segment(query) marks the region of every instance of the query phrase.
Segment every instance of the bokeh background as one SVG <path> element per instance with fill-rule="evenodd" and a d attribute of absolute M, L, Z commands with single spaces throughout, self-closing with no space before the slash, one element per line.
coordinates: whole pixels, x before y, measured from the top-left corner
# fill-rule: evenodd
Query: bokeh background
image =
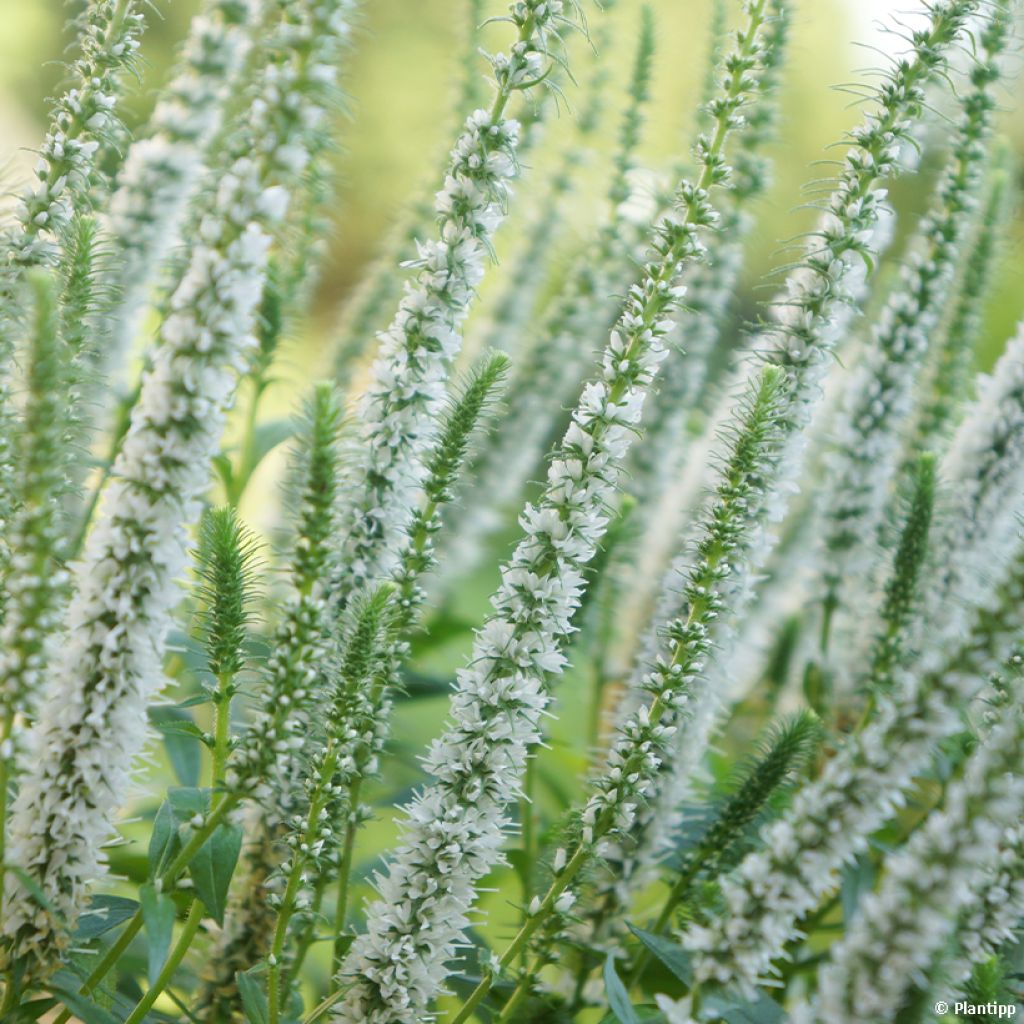
<path fill-rule="evenodd" d="M 435 187 L 440 160 L 453 135 L 455 100 L 467 48 L 470 0 L 374 0 L 363 5 L 363 21 L 347 77 L 351 115 L 339 129 L 339 182 L 330 252 L 313 313 L 325 330 L 314 332 L 294 368 L 298 379 L 329 365 L 329 327 L 335 314 L 387 237 L 388 230 L 410 197 Z M 775 161 L 774 185 L 760 205 L 758 229 L 752 241 L 742 301 L 749 306 L 777 254 L 779 243 L 807 227 L 809 213 L 797 211 L 803 183 L 826 172 L 811 165 L 830 156 L 827 147 L 858 117 L 850 95 L 834 88 L 879 63 L 879 53 L 899 50 L 900 40 L 882 27 L 894 17 L 910 24 L 922 0 L 810 0 L 798 3 L 789 66 L 784 78 L 779 139 L 771 151 Z M 47 100 L 61 77 L 60 59 L 68 47 L 66 0 L 0 0 L 0 161 L 6 186 L 22 181 L 46 122 Z M 704 69 L 712 0 L 655 0 L 658 44 L 653 93 L 640 159 L 660 171 L 686 151 Z M 128 102 L 129 122 L 138 123 L 152 107 L 198 0 L 158 0 L 144 42 L 144 77 Z M 1024 270 L 1019 259 L 1009 259 L 995 291 L 981 361 L 987 365 L 1024 307 Z M 639 14 L 637 0 L 618 0 L 608 16 L 591 0 L 583 0 L 589 18 L 613 17 L 615 52 L 609 55 L 619 82 L 628 72 Z M 600 203 L 600 157 L 584 179 L 597 188 L 578 188 L 570 217 L 581 237 L 603 213 Z M 579 91 L 566 85 L 567 105 L 543 146 L 553 147 L 569 135 Z M 895 188 L 897 203 L 913 217 L 926 197 L 917 183 Z M 603 138 L 613 139 L 622 90 L 610 87 Z M 542 153 L 520 183 L 520 190 L 542 189 L 545 163 Z M 1024 148 L 1024 116 L 1003 119 L 1017 148 Z M 574 71 L 585 84 L 591 56 L 578 48 Z M 1018 253 L 1022 237 L 1019 223 L 1012 234 L 1013 253 Z M 485 13 L 500 12 L 502 2 L 484 2 Z M 515 239 L 516 205 L 506 235 Z M 500 44 L 499 29 L 482 40 Z"/>
<path fill-rule="evenodd" d="M 268 419 L 294 411 L 311 378 L 330 373 L 348 299 L 410 204 L 439 187 L 439 170 L 456 128 L 457 97 L 470 50 L 470 0 L 367 0 L 345 78 L 350 110 L 338 126 L 337 191 L 330 209 L 331 237 L 309 315 L 296 325 L 261 412 Z M 759 203 L 741 291 L 736 297 L 736 324 L 753 317 L 772 285 L 771 269 L 785 262 L 784 245 L 813 223 L 803 186 L 830 173 L 827 161 L 842 153 L 828 148 L 860 117 L 850 93 L 838 89 L 901 48 L 901 39 L 878 24 L 894 16 L 909 25 L 924 4 L 910 0 L 804 0 L 798 3 L 788 65 L 783 77 L 778 139 L 769 149 L 774 165 L 772 186 Z M 24 180 L 45 127 L 47 99 L 61 79 L 60 59 L 69 46 L 64 0 L 0 0 L 0 166 L 4 187 L 13 190 Z M 687 153 L 705 70 L 713 0 L 653 0 L 658 32 L 654 81 L 639 161 L 656 178 Z M 493 581 L 493 565 L 461 589 L 449 639 L 420 650 L 414 666 L 424 684 L 418 699 L 400 706 L 387 782 L 373 796 L 381 812 L 363 842 L 359 872 L 365 878 L 374 856 L 395 837 L 388 809 L 401 801 L 419 779 L 416 757 L 445 714 L 444 686 L 462 660 Z M 584 252 L 607 213 L 604 186 L 636 40 L 640 3 L 618 0 L 608 16 L 583 0 L 590 19 L 613 17 L 611 70 L 601 131 L 564 205 L 564 222 L 551 263 L 553 291 L 567 266 Z M 498 260 L 513 261 L 534 199 L 542 195 L 563 148 L 571 143 L 579 89 L 567 81 L 565 102 L 530 156 L 498 243 Z M 146 35 L 141 80 L 128 99 L 128 126 L 144 124 L 198 3 L 194 0 L 155 0 L 157 12 Z M 977 365 L 989 367 L 1024 311 L 1024 223 L 1018 210 L 1005 241 L 1005 255 L 989 305 Z M 562 683 L 563 707 L 541 769 L 553 818 L 583 767 L 571 730 L 584 713 L 583 680 Z M 887 271 L 898 265 L 903 241 L 926 206 L 941 147 L 925 146 L 922 174 L 896 183 L 892 196 L 901 216 Z M 241 505 L 242 516 L 269 538 L 278 519 L 278 486 L 284 459 L 278 455 L 264 460 Z M 492 273 L 482 287 L 481 301 L 468 326 L 468 351 L 481 337 L 501 273 Z M 1024 112 L 1002 115 L 1001 128 L 1019 154 L 1024 155 Z M 589 80 L 595 58 L 579 40 L 573 46 L 573 68 L 581 84 Z M 156 809 L 160 781 L 150 777 L 137 803 L 142 818 Z M 118 870 L 130 875 L 144 848 L 132 843 L 119 854 Z M 490 927 L 499 929 L 510 912 L 505 896 L 494 897 Z M 500 25 L 483 32 L 484 47 L 503 43 Z M 1019 74 L 1004 93 L 1008 109 L 1021 89 Z M 364 360 L 356 359 L 348 386 L 357 391 Z M 937 111 L 930 141 L 942 140 L 943 112 Z M 485 13 L 501 12 L 502 0 L 483 0 Z M 484 75 L 484 61 L 476 59 L 474 76 Z M 164 782 L 171 782 L 170 765 L 163 763 Z M 506 551 L 512 532 L 499 541 Z"/>

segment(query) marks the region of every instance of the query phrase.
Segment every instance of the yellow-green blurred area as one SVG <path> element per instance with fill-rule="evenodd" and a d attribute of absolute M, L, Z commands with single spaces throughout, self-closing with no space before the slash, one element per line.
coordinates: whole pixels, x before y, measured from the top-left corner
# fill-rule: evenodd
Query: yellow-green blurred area
<path fill-rule="evenodd" d="M 374 0 L 363 5 L 362 22 L 345 76 L 351 116 L 339 126 L 339 182 L 330 255 L 315 307 L 321 329 L 300 359 L 302 374 L 325 367 L 332 315 L 386 239 L 388 229 L 410 198 L 437 187 L 441 161 L 455 133 L 457 84 L 464 71 L 470 3 L 466 0 Z M 797 211 L 805 182 L 828 175 L 829 168 L 813 163 L 838 155 L 828 148 L 859 115 L 851 94 L 830 88 L 856 79 L 859 72 L 878 67 L 885 51 L 899 50 L 902 42 L 879 28 L 895 16 L 910 24 L 921 0 L 816 0 L 796 5 L 795 26 L 783 88 L 773 187 L 759 207 L 742 298 L 751 310 L 752 290 L 779 259 L 778 246 L 809 226 L 810 214 Z M 64 27 L 69 7 L 63 0 L 0 0 L 0 129 L 9 183 L 21 181 L 44 129 L 47 101 L 61 77 L 60 59 L 71 51 Z M 657 44 L 654 85 L 640 161 L 661 173 L 687 151 L 704 74 L 712 0 L 654 0 Z M 579 243 L 605 214 L 600 180 L 615 135 L 639 19 L 639 2 L 619 0 L 608 15 L 590 0 L 583 7 L 593 29 L 603 17 L 614 20 L 613 51 L 605 56 L 614 68 L 598 150 L 584 173 L 567 209 Z M 543 191 L 553 152 L 572 142 L 573 116 L 596 59 L 579 43 L 572 50 L 576 84 L 565 82 L 566 102 L 528 163 L 499 245 L 501 256 L 512 246 L 530 199 Z M 143 77 L 128 98 L 128 123 L 135 129 L 153 105 L 197 4 L 196 0 L 157 0 L 145 38 Z M 1017 256 L 1022 235 L 1017 223 L 992 304 L 982 361 L 987 366 L 1024 306 L 1024 272 Z M 928 195 L 918 180 L 906 180 L 893 189 L 906 228 L 923 208 Z M 1024 145 L 1024 120 L 1019 114 L 1002 120 L 1018 147 Z M 483 31 L 484 48 L 502 46 L 508 26 L 495 25 Z M 481 5 L 486 16 L 503 12 L 501 0 L 489 0 Z M 478 58 L 475 74 L 483 77 L 487 66 Z"/>
<path fill-rule="evenodd" d="M 338 123 L 337 194 L 332 204 L 330 248 L 310 316 L 297 326 L 262 414 L 270 418 L 294 411 L 311 379 L 330 373 L 342 307 L 376 256 L 387 246 L 392 227 L 410 203 L 440 187 L 443 161 L 457 129 L 457 98 L 467 62 L 469 0 L 367 0 L 344 75 L 349 111 Z M 736 323 L 753 318 L 775 282 L 770 271 L 792 259 L 784 245 L 809 229 L 815 216 L 804 186 L 829 177 L 843 149 L 831 147 L 860 116 L 853 94 L 834 88 L 878 67 L 903 44 L 871 21 L 922 7 L 916 0 L 804 0 L 796 5 L 795 25 L 781 91 L 778 136 L 768 151 L 774 162 L 771 190 L 759 201 L 741 291 L 735 301 Z M 605 191 L 640 20 L 640 3 L 619 0 L 609 14 L 583 0 L 592 28 L 603 18 L 613 18 L 612 51 L 594 56 L 581 38 L 569 45 L 574 81 L 563 80 L 564 99 L 527 158 L 498 241 L 498 261 L 481 288 L 481 300 L 468 325 L 468 351 L 473 352 L 503 279 L 565 149 L 575 144 L 574 117 L 598 59 L 608 61 L 613 76 L 605 90 L 602 128 L 564 204 L 565 229 L 558 234 L 549 291 L 555 290 L 571 260 L 584 253 L 608 213 Z M 63 29 L 68 10 L 62 0 L 0 0 L 0 160 L 7 160 L 5 187 L 16 188 L 25 178 L 45 129 L 47 98 L 58 85 L 71 40 Z M 664 174 L 689 152 L 706 69 L 713 0 L 654 0 L 657 47 L 652 95 L 638 162 L 655 176 Z M 588 699 L 586 672 L 578 669 L 559 685 L 559 721 L 552 726 L 551 749 L 541 757 L 536 798 L 551 817 L 575 796 L 585 763 L 581 740 Z M 156 0 L 143 48 L 142 81 L 131 89 L 127 104 L 128 127 L 141 131 L 197 6 L 195 0 Z M 386 761 L 387 786 L 373 796 L 381 803 L 399 803 L 420 780 L 416 759 L 445 714 L 444 692 L 435 688 L 429 697 L 398 704 L 394 743 Z M 989 367 L 1024 310 L 1023 224 L 1019 210 L 1008 230 L 978 356 L 979 367 Z M 926 208 L 949 129 L 950 104 L 943 101 L 931 115 L 920 172 L 893 184 L 892 197 L 900 217 L 890 265 L 899 260 L 902 243 Z M 445 683 L 465 655 L 469 626 L 481 618 L 494 573 L 490 570 L 461 591 L 453 620 L 466 624 L 446 642 L 440 630 L 415 661 L 422 678 Z M 256 475 L 242 505 L 242 515 L 266 535 L 279 519 L 277 491 L 282 459 L 275 459 Z M 484 902 L 491 913 L 488 933 L 493 939 L 515 916 L 516 887 L 505 874 Z M 365 876 L 373 856 L 394 837 L 394 826 L 383 812 L 360 843 L 359 872 Z M 1002 113 L 999 128 L 1024 156 L 1024 112 Z M 508 43 L 508 26 L 497 24 L 485 28 L 480 44 L 493 50 Z M 1018 70 L 1001 95 L 1009 112 L 1021 77 Z M 144 849 L 135 844 L 118 864 L 127 871 L 130 857 L 144 858 Z M 503 13 L 502 0 L 483 0 L 484 15 Z M 477 57 L 473 74 L 483 77 L 487 64 Z M 327 977 L 322 957 L 316 964 L 322 983 Z M 727 0 L 734 15 L 740 0 Z"/>

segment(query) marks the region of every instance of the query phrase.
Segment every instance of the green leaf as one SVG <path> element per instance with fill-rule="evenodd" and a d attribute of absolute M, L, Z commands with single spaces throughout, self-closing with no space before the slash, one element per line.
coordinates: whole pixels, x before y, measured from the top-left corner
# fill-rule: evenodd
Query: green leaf
<path fill-rule="evenodd" d="M 219 453 L 213 457 L 212 462 L 214 468 L 220 479 L 225 491 L 231 494 L 234 484 L 234 471 L 232 463 L 229 457 L 223 453 Z"/>
<path fill-rule="evenodd" d="M 868 857 L 860 857 L 857 861 L 844 867 L 841 878 L 841 899 L 844 925 L 848 926 L 854 919 L 862 896 L 873 889 L 876 874 L 874 866 Z"/>
<path fill-rule="evenodd" d="M 262 988 L 252 974 L 240 972 L 235 974 L 244 1013 L 249 1024 L 268 1024 L 269 1014 L 267 1000 Z"/>
<path fill-rule="evenodd" d="M 723 1020 L 727 1024 L 781 1024 L 785 1019 L 785 1012 L 779 1004 L 763 993 L 759 993 L 754 1001 L 747 1001 L 730 993 L 721 993 L 707 992 L 702 999 L 702 1007 Z"/>
<path fill-rule="evenodd" d="M 176 854 L 179 846 L 177 831 L 177 822 L 169 800 L 165 800 L 160 806 L 155 817 L 148 850 L 149 878 L 155 880 L 168 865 Z"/>
<path fill-rule="evenodd" d="M 72 976 L 70 981 L 61 981 L 62 975 L 58 974 L 48 985 L 49 988 L 82 1024 L 118 1024 L 117 1019 L 111 1014 L 97 1005 L 90 999 L 79 992 L 77 983 Z M 62 972 L 65 979 L 69 977 L 66 973 Z"/>
<path fill-rule="evenodd" d="M 139 903 L 134 900 L 114 895 L 99 894 L 92 897 L 89 904 L 80 916 L 73 937 L 76 942 L 87 942 L 115 928 L 132 917 L 139 908 Z"/>
<path fill-rule="evenodd" d="M 34 878 L 19 866 L 8 864 L 3 868 L 15 876 L 23 887 L 36 902 L 40 906 L 58 918 L 61 916 Z"/>
<path fill-rule="evenodd" d="M 229 886 L 240 852 L 242 840 L 242 831 L 240 827 L 223 824 L 218 827 L 210 838 L 199 850 L 189 866 L 189 873 L 195 885 L 197 894 L 211 916 L 219 924 L 223 924 Z"/>
<path fill-rule="evenodd" d="M 209 690 L 205 689 L 203 691 L 185 699 L 172 706 L 179 709 L 186 709 L 192 707 L 211 703 L 212 699 L 212 695 Z"/>
<path fill-rule="evenodd" d="M 166 961 L 172 938 L 176 914 L 175 904 L 170 896 L 162 892 L 158 893 L 152 884 L 146 884 L 139 889 L 145 933 L 147 937 L 148 953 L 147 978 L 152 985 Z"/>
<path fill-rule="evenodd" d="M 150 719 L 163 736 L 163 742 L 176 777 L 185 787 L 196 787 L 199 781 L 201 770 L 201 745 L 205 743 L 204 735 L 185 710 L 162 705 L 150 707 L 147 712 Z"/>
<path fill-rule="evenodd" d="M 190 720 L 178 719 L 170 719 L 162 721 L 155 722 L 157 730 L 166 736 L 181 736 L 190 737 L 204 743 L 206 742 L 205 734 Z"/>
<path fill-rule="evenodd" d="M 249 468 L 251 474 L 272 450 L 293 436 L 295 432 L 295 423 L 292 417 L 288 417 L 267 422 L 259 425 L 254 432 L 253 455 L 252 463 Z"/>
<path fill-rule="evenodd" d="M 211 790 L 193 787 L 173 787 L 168 790 L 167 798 L 173 812 L 177 824 L 182 825 L 188 822 L 197 814 L 205 817 L 210 811 Z"/>
<path fill-rule="evenodd" d="M 610 1008 L 620 1024 L 640 1024 L 631 1002 L 627 992 L 616 971 L 615 961 L 611 953 L 607 955 L 604 968 L 604 980 Z"/>
<path fill-rule="evenodd" d="M 30 1001 L 0 1016 L 0 1024 L 28 1024 L 39 1019 L 43 1014 L 59 1005 L 59 1000 L 47 997 Z"/>
<path fill-rule="evenodd" d="M 339 956 L 346 954 L 354 942 L 355 938 L 355 934 L 350 934 L 348 935 L 340 936 L 337 941 L 335 948 Z"/>
<path fill-rule="evenodd" d="M 630 930 L 639 941 L 678 979 L 689 988 L 693 984 L 693 974 L 691 956 L 683 947 L 661 936 L 645 931 L 627 923 Z"/>

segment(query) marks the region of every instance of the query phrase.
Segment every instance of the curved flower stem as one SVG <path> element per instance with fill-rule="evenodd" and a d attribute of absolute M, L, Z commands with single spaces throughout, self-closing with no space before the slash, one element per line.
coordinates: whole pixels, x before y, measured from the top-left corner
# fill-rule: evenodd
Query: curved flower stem
<path fill-rule="evenodd" d="M 193 899 L 183 930 L 153 984 L 125 1020 L 124 1024 L 140 1024 L 159 996 L 170 982 L 175 972 L 187 953 L 200 926 L 204 913 L 203 905 L 199 899 Z"/>
<path fill-rule="evenodd" d="M 498 968 L 503 969 L 508 968 L 526 948 L 531 938 L 552 911 L 557 899 L 585 864 L 589 851 L 581 844 L 563 870 L 552 882 L 539 907 L 520 928 L 498 961 Z M 472 1014 L 489 992 L 496 976 L 496 970 L 490 967 L 484 970 L 481 980 L 450 1024 L 463 1024 L 471 1018 Z M 520 986 L 529 975 L 524 973 Z M 502 1015 L 499 1020 L 507 1019 Z M 512 999 L 517 998 L 514 992 Z"/>
<path fill-rule="evenodd" d="M 273 936 L 268 962 L 268 1000 L 269 1024 L 279 1024 L 282 1001 L 288 987 L 287 981 L 282 985 L 281 964 L 284 954 L 290 920 L 297 907 L 297 901 L 303 887 L 305 874 L 310 858 L 309 853 L 320 825 L 320 816 L 328 801 L 331 784 L 337 766 L 338 750 L 330 741 L 319 771 L 319 776 L 308 810 L 303 841 L 294 848 L 286 885 Z"/>
<path fill-rule="evenodd" d="M 345 921 L 347 914 L 350 885 L 356 835 L 359 827 L 358 809 L 362 778 L 358 775 L 350 785 L 348 796 L 348 817 L 340 862 L 334 921 L 335 937 L 332 963 L 335 970 L 340 966 L 346 950 L 343 943 Z"/>
<path fill-rule="evenodd" d="M 533 799 L 533 792 L 536 773 L 536 757 L 528 761 L 524 775 L 523 792 L 520 802 L 520 811 L 523 859 L 521 867 L 522 879 L 522 900 L 524 923 L 529 917 L 528 907 L 533 897 L 533 866 L 536 853 L 536 843 Z"/>
<path fill-rule="evenodd" d="M 163 891 L 168 891 L 201 848 L 239 803 L 241 798 L 238 794 L 228 793 L 213 809 L 201 827 L 195 830 L 190 838 L 160 877 Z M 121 956 L 141 929 L 143 922 L 140 908 L 127 922 L 120 936 L 81 986 L 79 994 L 88 995 L 94 991 L 105 976 L 119 961 Z M 71 1010 L 64 1009 L 53 1024 L 65 1024 L 72 1016 Z"/>

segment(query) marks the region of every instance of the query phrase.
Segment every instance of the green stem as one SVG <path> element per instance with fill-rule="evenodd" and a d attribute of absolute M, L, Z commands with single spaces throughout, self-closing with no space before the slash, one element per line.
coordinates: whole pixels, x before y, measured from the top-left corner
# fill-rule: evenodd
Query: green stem
<path fill-rule="evenodd" d="M 511 965 L 528 945 L 530 939 L 551 913 L 558 898 L 576 876 L 588 859 L 589 849 L 581 845 L 551 884 L 536 913 L 530 916 L 521 927 L 498 961 L 498 970 L 503 970 Z M 456 1016 L 451 1020 L 450 1024 L 465 1024 L 491 989 L 497 972 L 491 968 L 486 968 L 480 981 Z M 530 976 L 525 974 L 520 980 L 520 984 Z"/>
<path fill-rule="evenodd" d="M 362 780 L 362 776 L 357 776 L 350 785 L 347 803 L 348 814 L 340 866 L 334 919 L 335 937 L 332 962 L 335 970 L 339 969 L 345 952 L 343 945 L 345 924 L 351 885 L 351 872 L 354 856 L 355 840 L 359 825 L 359 797 Z"/>
<path fill-rule="evenodd" d="M 9 743 L 13 729 L 13 712 L 7 711 L 4 716 L 3 722 L 0 728 L 0 915 L 2 915 L 4 902 L 6 867 L 6 823 L 8 798 L 9 774 L 9 757 L 2 752 Z"/>
<path fill-rule="evenodd" d="M 587 752 L 593 766 L 598 765 L 601 755 L 601 721 L 606 681 L 604 668 L 605 662 L 603 655 L 593 658 L 592 665 L 591 698 L 589 712 Z"/>
<path fill-rule="evenodd" d="M 498 962 L 498 970 L 506 967 L 518 957 L 536 931 L 552 912 L 556 901 L 589 858 L 594 846 L 614 822 L 612 814 L 605 812 L 595 824 L 593 842 L 579 845 L 562 872 L 556 876 L 536 913 L 525 922 Z M 723 116 L 718 119 L 696 187 L 705 192 L 711 188 L 725 141 L 732 126 L 730 119 Z M 464 1024 L 489 992 L 495 977 L 495 970 L 487 969 L 459 1013 L 452 1019 L 451 1024 Z M 744 52 L 751 51 L 764 18 L 767 0 L 757 0 L 750 10 L 748 28 L 740 40 L 739 49 Z M 695 600 L 691 605 L 687 617 L 687 627 L 706 613 L 707 598 Z M 664 711 L 664 701 L 660 695 L 653 698 L 649 710 L 649 722 L 658 723 Z M 646 342 L 641 331 L 632 340 L 623 358 L 626 362 L 637 358 L 639 347 Z M 731 97 L 737 97 L 746 86 L 745 75 L 735 75 L 729 91 Z M 627 385 L 621 380 L 611 388 L 610 399 L 614 402 L 621 398 Z M 708 566 L 713 570 L 725 554 L 724 549 L 708 554 Z M 518 986 L 529 986 L 536 970 L 524 971 Z M 673 657 L 673 665 L 688 654 L 684 644 L 679 646 Z M 689 210 L 684 213 L 684 224 L 689 220 Z M 676 273 L 672 263 L 672 277 Z"/>
<path fill-rule="evenodd" d="M 226 794 L 219 804 L 214 807 L 203 826 L 195 831 L 159 878 L 163 891 L 168 891 L 199 850 L 242 799 L 239 794 Z M 105 976 L 117 963 L 143 925 L 141 910 L 137 910 L 127 923 L 121 934 L 80 988 L 80 994 L 87 995 L 92 993 Z M 66 1008 L 52 1024 L 64 1024 L 71 1019 L 71 1011 Z"/>
<path fill-rule="evenodd" d="M 215 699 L 214 745 L 212 750 L 211 787 L 215 794 L 225 778 L 227 762 L 230 751 L 230 718 L 231 700 L 234 690 L 234 678 L 232 672 L 226 671 L 218 674 L 218 689 Z"/>
<path fill-rule="evenodd" d="M 131 413 L 138 401 L 141 390 L 141 382 L 135 386 L 132 392 L 121 399 L 118 408 L 107 456 L 103 463 L 99 478 L 91 491 L 87 501 L 79 528 L 66 555 L 66 561 L 72 561 L 80 554 L 99 503 L 100 497 L 110 477 L 113 464 L 118 454 L 131 422 Z"/>
<path fill-rule="evenodd" d="M 303 885 L 309 855 L 300 847 L 312 848 L 320 825 L 320 815 L 325 806 L 337 765 L 338 754 L 330 740 L 321 766 L 309 807 L 304 832 L 292 852 L 292 859 L 285 890 L 277 918 L 268 961 L 268 998 L 269 1024 L 279 1024 L 282 1000 L 285 994 L 281 982 L 281 965 L 287 940 L 289 923 L 296 909 L 296 902 Z"/>
<path fill-rule="evenodd" d="M 237 507 L 246 489 L 256 465 L 256 429 L 260 402 L 267 385 L 262 378 L 255 378 L 253 382 L 253 394 L 247 410 L 237 469 L 227 496 L 230 505 Z"/>
<path fill-rule="evenodd" d="M 139 1024 L 170 982 L 175 972 L 187 953 L 200 926 L 203 916 L 203 906 L 200 900 L 193 898 L 183 930 L 153 984 L 125 1020 L 124 1024 Z"/>
<path fill-rule="evenodd" d="M 657 920 L 650 930 L 652 935 L 661 936 L 667 930 L 676 909 L 686 896 L 705 859 L 705 855 L 711 851 L 700 851 L 691 858 L 687 867 L 683 870 L 670 891 Z M 650 950 L 644 945 L 639 950 L 626 983 L 627 990 L 634 988 L 642 979 L 650 959 Z"/>
<path fill-rule="evenodd" d="M 524 778 L 520 808 L 523 860 L 521 865 L 523 918 L 524 922 L 529 916 L 528 908 L 533 895 L 533 868 L 536 842 L 534 822 L 533 792 L 536 768 L 536 755 L 528 757 Z"/>
<path fill-rule="evenodd" d="M 505 85 L 498 88 L 490 114 L 490 125 L 495 125 L 501 117 L 514 89 Z M 530 39 L 536 26 L 534 17 L 531 13 L 523 23 L 520 29 L 518 43 L 526 42 Z M 520 89 L 527 87 L 525 84 L 515 88 Z"/>

